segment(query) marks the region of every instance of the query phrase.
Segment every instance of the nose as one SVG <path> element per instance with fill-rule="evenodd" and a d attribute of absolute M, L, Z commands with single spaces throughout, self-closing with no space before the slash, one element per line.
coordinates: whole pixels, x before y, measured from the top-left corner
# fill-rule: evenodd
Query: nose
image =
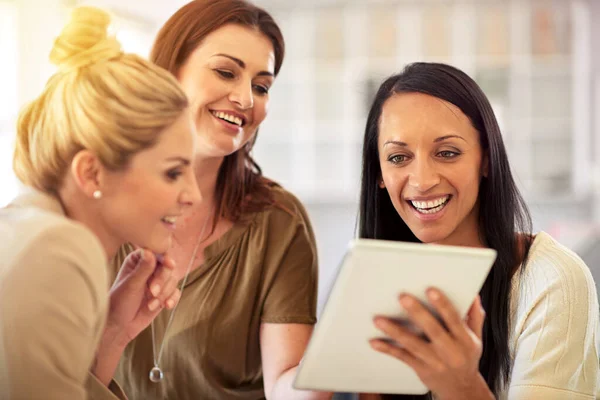
<path fill-rule="evenodd" d="M 239 84 L 236 85 L 230 95 L 230 101 L 236 104 L 240 109 L 245 110 L 252 108 L 254 102 L 252 88 L 252 83 L 240 80 Z"/>
<path fill-rule="evenodd" d="M 426 192 L 433 188 L 440 183 L 440 177 L 435 168 L 430 163 L 427 158 L 415 159 L 411 165 L 412 169 L 409 173 L 409 177 L 408 182 L 409 186 L 420 192 Z"/>
<path fill-rule="evenodd" d="M 185 206 L 190 206 L 198 203 L 202 200 L 202 196 L 199 189 L 196 179 L 195 174 L 191 170 L 186 180 L 185 178 L 185 186 L 182 191 L 180 197 L 180 203 Z"/>

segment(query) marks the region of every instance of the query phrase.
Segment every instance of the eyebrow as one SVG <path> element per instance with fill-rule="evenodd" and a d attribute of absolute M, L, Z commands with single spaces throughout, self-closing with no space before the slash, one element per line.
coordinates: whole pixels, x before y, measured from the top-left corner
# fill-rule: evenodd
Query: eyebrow
<path fill-rule="evenodd" d="M 437 143 L 448 139 L 455 138 L 460 139 L 466 142 L 466 140 L 462 137 L 458 135 L 452 134 L 451 135 L 447 135 L 440 137 L 436 138 L 433 143 Z"/>
<path fill-rule="evenodd" d="M 166 159 L 167 162 L 178 162 L 186 166 L 191 164 L 191 161 L 188 159 L 182 157 L 174 156 L 176 157 L 171 157 Z"/>
<path fill-rule="evenodd" d="M 244 69 L 246 68 L 246 64 L 240 59 L 226 54 L 220 53 L 215 55 L 215 56 L 219 56 L 227 58 L 235 62 L 240 68 Z M 270 72 L 266 71 L 261 71 L 256 75 L 259 76 L 265 76 L 274 77 L 274 74 Z"/>
<path fill-rule="evenodd" d="M 461 139 L 462 140 L 466 142 L 466 140 L 462 137 L 458 135 L 447 135 L 436 138 L 433 142 L 438 143 L 448 139 L 455 138 Z M 403 147 L 408 147 L 407 143 L 401 141 L 393 140 L 389 140 L 384 143 L 384 146 L 391 144 Z"/>
<path fill-rule="evenodd" d="M 397 146 L 406 147 L 407 145 L 407 143 L 399 141 L 393 140 L 389 140 L 384 143 L 384 147 L 390 144 L 397 145 Z"/>

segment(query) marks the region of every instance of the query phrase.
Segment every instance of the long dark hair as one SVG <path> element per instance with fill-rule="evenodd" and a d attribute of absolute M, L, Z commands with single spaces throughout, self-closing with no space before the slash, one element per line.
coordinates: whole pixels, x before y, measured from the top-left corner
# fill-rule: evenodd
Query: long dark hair
<path fill-rule="evenodd" d="M 181 67 L 207 35 L 227 24 L 235 24 L 255 29 L 269 39 L 273 46 L 275 58 L 274 73 L 277 77 L 283 62 L 285 51 L 285 43 L 281 30 L 273 18 L 268 12 L 246 0 L 194 0 L 180 8 L 161 28 L 154 43 L 150 56 L 150 60 L 177 76 Z M 241 149 L 225 157 L 218 174 L 216 192 L 217 209 L 214 214 L 236 222 L 243 214 L 259 211 L 267 205 L 274 203 L 270 189 L 273 183 L 262 175 L 261 169 L 251 155 L 257 137 L 256 133 Z"/>
<path fill-rule="evenodd" d="M 408 65 L 401 73 L 390 77 L 380 86 L 368 115 L 364 137 L 360 205 L 358 220 L 359 237 L 366 238 L 413 242 L 420 242 L 397 213 L 386 190 L 380 188 L 378 184 L 381 177 L 378 146 L 379 122 L 384 103 L 395 94 L 416 92 L 427 94 L 446 101 L 458 107 L 469 119 L 479 133 L 483 154 L 487 155 L 489 166 L 487 177 L 482 178 L 478 193 L 480 235 L 486 245 L 498 252 L 496 261 L 480 292 L 482 303 L 487 315 L 483 330 L 483 352 L 479 367 L 481 373 L 491 390 L 497 394 L 508 381 L 511 370 L 511 361 L 509 349 L 509 310 L 512 277 L 520 264 L 524 263 L 531 243 L 532 222 L 528 209 L 513 179 L 501 133 L 490 103 L 481 89 L 468 75 L 454 67 L 445 64 L 420 62 Z M 425 399 L 431 396 L 385 396 L 384 397 L 386 398 L 409 399 Z"/>

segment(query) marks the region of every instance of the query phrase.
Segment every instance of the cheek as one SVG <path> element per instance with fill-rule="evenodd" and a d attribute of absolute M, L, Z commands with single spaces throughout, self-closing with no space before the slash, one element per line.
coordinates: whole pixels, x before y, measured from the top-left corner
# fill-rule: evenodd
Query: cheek
<path fill-rule="evenodd" d="M 386 188 L 390 194 L 394 198 L 394 202 L 401 194 L 406 178 L 404 173 L 403 175 L 399 170 L 392 168 L 387 168 L 382 165 L 382 178 Z"/>
<path fill-rule="evenodd" d="M 448 176 L 448 180 L 458 193 L 459 196 L 463 198 L 466 206 L 470 207 L 477 201 L 480 182 L 480 176 L 478 172 L 473 169 L 468 169 L 470 170 L 459 171 L 451 176 Z"/>
<path fill-rule="evenodd" d="M 164 210 L 164 203 L 171 198 L 172 186 L 165 181 L 162 175 L 145 173 L 147 174 L 140 174 L 138 179 L 132 180 L 124 184 L 121 188 L 130 205 L 135 203 L 135 208 L 145 213 L 150 213 L 154 210 L 158 210 L 162 207 Z"/>
<path fill-rule="evenodd" d="M 253 115 L 253 126 L 258 126 L 263 122 L 266 117 L 268 113 L 269 103 L 268 98 L 262 98 L 258 97 L 260 98 L 255 98 L 254 110 Z"/>
<path fill-rule="evenodd" d="M 202 112 L 202 108 L 226 96 L 227 92 L 227 86 L 223 83 L 215 80 L 217 79 L 204 76 L 202 76 L 197 79 L 183 86 L 184 91 L 190 100 L 193 108 L 197 110 L 198 114 Z"/>

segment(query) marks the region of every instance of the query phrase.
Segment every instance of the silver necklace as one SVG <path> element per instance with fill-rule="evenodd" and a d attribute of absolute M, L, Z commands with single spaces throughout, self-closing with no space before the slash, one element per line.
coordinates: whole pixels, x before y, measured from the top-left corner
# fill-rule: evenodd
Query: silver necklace
<path fill-rule="evenodd" d="M 173 320 L 177 308 L 181 300 L 180 296 L 180 301 L 175 306 L 171 312 L 165 329 L 163 337 L 157 357 L 155 338 L 155 333 L 154 322 L 151 323 L 152 343 L 153 359 L 154 365 L 149 374 L 150 381 L 157 383 L 163 380 L 164 374 L 160 366 L 160 362 L 162 355 L 167 334 Z M 182 296 L 192 265 L 194 262 L 208 223 L 212 214 L 212 209 L 205 221 L 193 251 L 185 273 L 184 278 L 181 284 L 180 291 L 181 295 Z"/>

